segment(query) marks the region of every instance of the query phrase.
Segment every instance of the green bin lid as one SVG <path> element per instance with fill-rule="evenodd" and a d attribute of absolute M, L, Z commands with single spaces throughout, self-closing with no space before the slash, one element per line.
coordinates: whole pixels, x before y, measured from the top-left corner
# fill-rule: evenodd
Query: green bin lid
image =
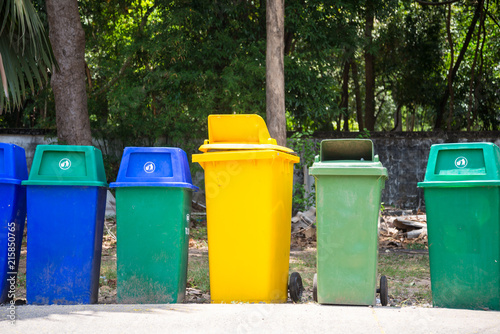
<path fill-rule="evenodd" d="M 92 146 L 54 145 L 39 145 L 36 149 L 31 169 L 28 180 L 22 182 L 23 185 L 45 185 L 78 186 L 107 186 L 102 154 L 100 150 Z"/>
<path fill-rule="evenodd" d="M 387 169 L 382 166 L 377 155 L 374 155 L 373 142 L 368 139 L 328 139 L 321 142 L 320 150 L 320 154 L 315 157 L 315 161 L 313 165 L 309 170 L 309 175 L 351 175 L 374 176 L 382 176 L 386 178 L 388 177 Z"/>
<path fill-rule="evenodd" d="M 478 186 L 496 186 L 500 185 L 500 150 L 498 146 L 492 143 L 482 142 L 477 143 L 464 143 L 436 144 L 431 146 L 424 182 L 419 182 L 417 187 L 455 187 Z"/>

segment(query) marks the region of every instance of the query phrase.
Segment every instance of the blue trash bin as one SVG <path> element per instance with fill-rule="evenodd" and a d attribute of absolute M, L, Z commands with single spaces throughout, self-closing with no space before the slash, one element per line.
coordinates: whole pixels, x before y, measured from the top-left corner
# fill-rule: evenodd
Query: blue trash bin
<path fill-rule="evenodd" d="M 16 145 L 5 143 L 0 143 L 0 304 L 12 300 L 15 296 L 15 290 L 21 247 L 26 216 L 26 189 L 20 183 L 28 178 L 28 174 L 25 153 L 24 149 Z"/>
<path fill-rule="evenodd" d="M 69 146 L 41 145 L 37 147 L 28 180 L 22 183 L 27 186 L 27 301 L 31 304 L 85 304 L 96 303 L 98 299 L 99 278 L 107 186 L 101 151 L 91 146 Z"/>

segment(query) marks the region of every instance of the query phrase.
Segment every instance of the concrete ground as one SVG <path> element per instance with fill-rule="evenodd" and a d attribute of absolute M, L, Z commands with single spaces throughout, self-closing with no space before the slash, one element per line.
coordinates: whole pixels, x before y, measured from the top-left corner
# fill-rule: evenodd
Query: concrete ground
<path fill-rule="evenodd" d="M 6 306 L 0 307 L 0 333 L 194 333 L 374 333 L 500 333 L 500 312 L 408 307 L 401 308 L 383 307 L 327 306 L 311 303 L 307 304 L 238 304 L 230 305 L 212 304 L 130 305 L 86 305 L 64 306 L 59 305 L 41 306 L 24 305 L 15 307 L 15 323 L 11 323 L 8 317 L 12 311 Z"/>

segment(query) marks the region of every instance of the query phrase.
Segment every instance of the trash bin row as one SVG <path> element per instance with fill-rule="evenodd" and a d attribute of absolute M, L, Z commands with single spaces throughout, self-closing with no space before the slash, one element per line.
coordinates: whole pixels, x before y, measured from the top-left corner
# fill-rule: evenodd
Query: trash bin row
<path fill-rule="evenodd" d="M 285 303 L 289 293 L 292 300 L 299 301 L 303 289 L 300 274 L 294 273 L 288 278 L 293 167 L 300 159 L 292 150 L 278 145 L 270 136 L 263 119 L 256 115 L 210 115 L 208 121 L 208 138 L 192 158 L 204 168 L 209 252 L 210 290 L 212 303 L 247 302 Z M 107 186 L 101 152 L 94 147 L 41 145 L 37 148 L 29 178 L 23 149 L 14 145 L 0 143 L 0 205 L 1 213 L 0 256 L 1 302 L 8 300 L 12 279 L 17 272 L 26 210 L 29 226 L 27 265 L 27 301 L 33 304 L 69 304 L 97 302 L 102 239 Z M 499 224 L 500 149 L 492 143 L 434 145 L 431 149 L 425 180 L 418 185 L 424 188 L 427 207 L 433 305 L 445 307 L 500 309 Z M 128 147 L 124 151 L 116 182 L 108 185 L 116 190 L 117 220 L 117 298 L 120 303 L 173 303 L 183 301 L 186 287 L 191 193 L 199 188 L 193 185 L 185 152 L 177 148 Z M 377 226 L 381 196 L 388 173 L 374 153 L 372 141 L 365 139 L 346 140 L 326 140 L 321 143 L 320 152 L 309 172 L 316 180 L 317 226 L 317 273 L 313 282 L 314 299 L 322 304 L 374 305 L 377 291 L 384 306 L 388 302 L 387 277 L 381 276 L 380 287 L 376 289 L 378 240 Z"/>
<path fill-rule="evenodd" d="M 288 295 L 288 274 L 293 166 L 299 159 L 290 149 L 278 146 L 270 136 L 262 118 L 254 115 L 246 117 L 214 117 L 208 122 L 211 126 L 209 140 L 200 149 L 203 153 L 198 159 L 208 174 L 206 188 L 216 191 L 207 196 L 210 252 L 210 277 L 212 302 L 219 303 L 239 301 L 250 302 L 286 302 Z M 107 186 L 101 151 L 91 146 L 65 146 L 39 145 L 36 150 L 30 174 L 26 181 L 27 172 L 18 178 L 17 185 L 21 192 L 26 189 L 27 215 L 29 234 L 27 242 L 27 301 L 31 304 L 84 304 L 97 302 L 102 241 Z M 187 155 L 179 148 L 158 148 L 128 147 L 124 151 L 116 182 L 108 186 L 116 190 L 117 232 L 117 300 L 122 303 L 170 303 L 183 301 L 186 287 L 190 213 L 192 192 L 199 189 L 192 184 Z M 302 291 L 300 276 L 296 273 L 290 277 L 291 299 L 298 300 Z M 261 226 L 250 226 L 248 216 L 257 209 L 262 212 Z M 235 136 L 244 136 L 244 143 L 240 145 Z M 232 140 L 233 144 L 225 144 L 220 138 Z M 19 224 L 24 224 L 24 212 L 19 219 Z M 16 273 L 18 269 L 6 272 L 10 275 Z M 9 145 L 19 151 L 25 151 L 14 145 Z M 22 227 L 16 235 L 22 238 Z M 16 246 L 20 247 L 22 241 L 17 239 Z M 221 130 L 228 132 L 228 136 L 221 134 Z M 12 259 L 19 259 L 19 252 Z M 228 128 L 236 132 L 230 135 Z"/>

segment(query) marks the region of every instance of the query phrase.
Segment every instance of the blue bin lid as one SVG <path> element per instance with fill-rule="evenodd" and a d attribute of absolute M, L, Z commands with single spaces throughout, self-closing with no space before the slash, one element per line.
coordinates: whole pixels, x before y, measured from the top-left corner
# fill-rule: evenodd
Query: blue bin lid
<path fill-rule="evenodd" d="M 186 153 L 181 148 L 161 147 L 126 147 L 123 154 L 116 182 L 110 183 L 110 188 L 129 187 L 180 187 L 192 189 L 196 191 L 200 188 L 193 185 Z"/>
<path fill-rule="evenodd" d="M 13 184 L 21 184 L 22 181 L 28 179 L 28 173 L 26 160 L 25 151 L 22 147 L 13 144 L 5 143 L 0 143 L 0 183 Z"/>

